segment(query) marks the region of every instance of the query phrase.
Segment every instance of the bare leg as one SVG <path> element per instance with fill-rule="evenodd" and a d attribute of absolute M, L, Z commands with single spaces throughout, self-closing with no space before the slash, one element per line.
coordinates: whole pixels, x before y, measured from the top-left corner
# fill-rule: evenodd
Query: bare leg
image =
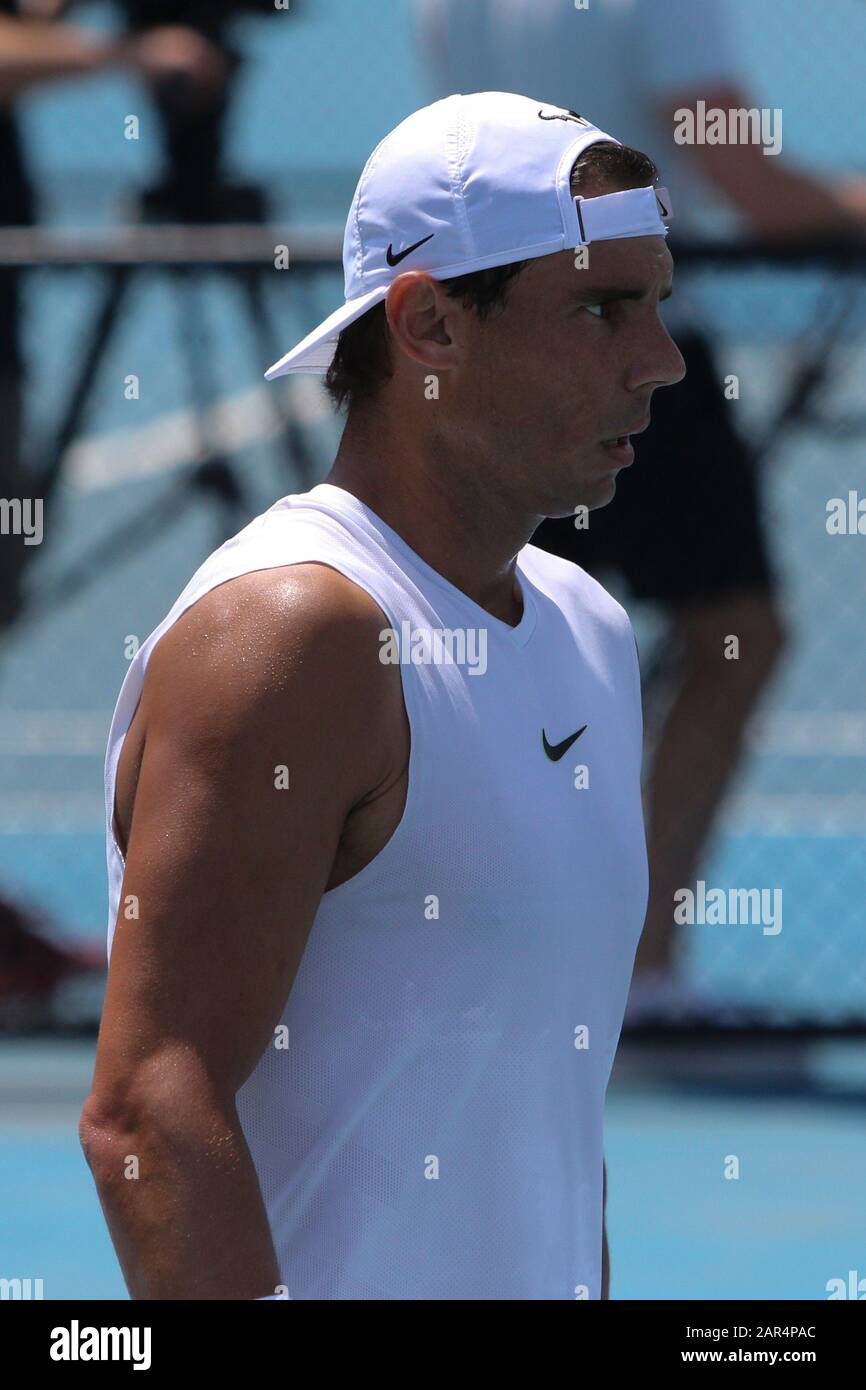
<path fill-rule="evenodd" d="M 743 730 L 784 648 L 786 635 L 772 598 L 764 594 L 742 594 L 715 605 L 680 609 L 674 621 L 685 652 L 682 680 L 655 754 L 648 790 L 649 852 L 651 886 L 647 918 L 636 956 L 635 976 L 645 975 L 651 971 L 670 972 L 676 968 L 681 934 L 673 920 L 675 891 L 693 884 L 703 848 L 727 785 L 740 760 Z M 725 659 L 725 640 L 732 634 L 739 638 L 739 659 Z"/>

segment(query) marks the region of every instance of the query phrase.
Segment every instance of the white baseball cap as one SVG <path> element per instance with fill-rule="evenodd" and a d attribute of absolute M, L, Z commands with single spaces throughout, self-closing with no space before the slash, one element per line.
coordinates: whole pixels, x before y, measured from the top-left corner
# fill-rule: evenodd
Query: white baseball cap
<path fill-rule="evenodd" d="M 392 282 L 408 269 L 420 269 L 439 280 L 585 245 L 597 240 L 668 233 L 662 218 L 672 214 L 667 189 L 644 187 L 587 198 L 572 196 L 569 179 L 574 162 L 587 147 L 601 140 L 621 144 L 578 113 L 512 93 L 487 92 L 449 96 L 411 114 L 381 141 L 367 161 L 353 199 L 344 235 L 345 302 L 264 373 L 268 381 L 292 372 L 326 373 L 341 331 L 385 297 Z"/>

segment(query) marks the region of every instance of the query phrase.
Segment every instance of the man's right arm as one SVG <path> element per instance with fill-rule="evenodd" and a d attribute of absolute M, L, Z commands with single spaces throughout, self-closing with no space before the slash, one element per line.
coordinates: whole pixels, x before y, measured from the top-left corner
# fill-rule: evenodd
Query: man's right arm
<path fill-rule="evenodd" d="M 403 711 L 399 671 L 378 660 L 382 614 L 368 594 L 324 565 L 303 565 L 246 575 L 211 591 L 170 627 L 151 653 L 142 700 L 144 742 L 92 1088 L 81 1117 L 81 1138 L 130 1292 L 135 1299 L 250 1299 L 273 1293 L 279 1272 L 260 1188 L 234 1105 L 236 1094 L 273 1038 L 326 884 L 349 810 L 388 780 Z"/>
<path fill-rule="evenodd" d="M 704 177 L 736 207 L 756 236 L 785 241 L 866 235 L 866 177 L 838 174 L 821 178 L 793 165 L 785 155 L 766 156 L 761 145 L 748 143 L 695 144 L 682 147 L 699 167 Z M 732 110 L 749 109 L 755 104 L 738 85 L 716 85 L 698 89 L 692 86 L 659 98 L 658 115 L 673 133 L 679 111 L 697 109 L 697 101 L 704 101 L 707 109 Z"/>

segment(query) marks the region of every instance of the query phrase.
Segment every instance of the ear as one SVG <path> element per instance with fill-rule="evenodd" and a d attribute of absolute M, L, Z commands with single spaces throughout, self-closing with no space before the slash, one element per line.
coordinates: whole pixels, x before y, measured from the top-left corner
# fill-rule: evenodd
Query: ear
<path fill-rule="evenodd" d="M 397 277 L 390 287 L 385 302 L 386 317 L 395 346 L 419 365 L 434 370 L 448 370 L 454 361 L 459 342 L 460 301 L 449 297 L 440 283 L 424 271 L 409 271 Z"/>

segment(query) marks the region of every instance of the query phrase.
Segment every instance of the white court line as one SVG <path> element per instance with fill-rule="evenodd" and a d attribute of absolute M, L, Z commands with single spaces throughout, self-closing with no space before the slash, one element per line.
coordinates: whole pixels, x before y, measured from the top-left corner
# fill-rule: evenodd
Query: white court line
<path fill-rule="evenodd" d="M 84 438 L 70 446 L 64 460 L 63 481 L 74 490 L 89 492 L 141 478 L 172 472 L 191 464 L 198 457 L 200 442 L 194 411 L 184 409 L 164 414 L 147 425 Z M 302 426 L 313 427 L 329 422 L 337 432 L 338 423 L 320 381 L 313 375 L 299 374 L 277 384 L 262 384 L 220 398 L 205 413 L 206 437 L 219 440 L 222 447 L 229 451 L 268 441 L 280 433 L 284 426 L 274 418 L 275 395 Z M 740 345 L 737 356 L 766 372 L 774 351 L 768 347 L 760 349 Z M 779 363 L 786 360 L 784 348 L 775 349 Z M 778 369 L 769 371 L 774 380 Z"/>
<path fill-rule="evenodd" d="M 74 1038 L 26 1040 L 15 1038 L 0 1040 L 0 1109 L 2 1113 L 4 1134 L 21 1129 L 29 1133 L 60 1130 L 74 1133 L 82 1106 L 92 1084 L 95 1041 Z"/>
<path fill-rule="evenodd" d="M 806 835 L 823 836 L 866 834 L 866 793 L 783 792 L 779 793 L 744 793 L 728 798 L 720 814 L 720 827 L 729 833 L 780 836 Z M 798 758 L 822 757 L 855 758 L 866 757 L 866 713 L 855 711 L 779 711 L 756 721 L 747 741 L 751 755 L 781 755 Z M 110 720 L 110 711 L 0 710 L 0 755 L 31 758 L 54 757 L 89 757 L 103 761 Z M 0 833 L 30 834 L 100 832 L 105 827 L 101 785 L 94 776 L 92 789 L 61 790 L 49 788 L 26 788 L 0 793 Z"/>
<path fill-rule="evenodd" d="M 26 789 L 0 793 L 0 833 L 37 835 L 43 833 L 77 834 L 103 830 L 105 822 L 104 798 L 98 787 L 91 791 L 72 791 L 48 789 Z"/>
<path fill-rule="evenodd" d="M 755 755 L 779 755 L 793 757 L 866 757 L 866 711 L 792 711 L 780 710 L 763 716 L 750 727 L 746 740 L 750 752 Z M 35 710 L 0 709 L 0 755 L 49 756 L 104 755 L 112 711 L 51 709 Z"/>
<path fill-rule="evenodd" d="M 195 412 L 186 409 L 166 414 L 148 424 L 85 438 L 70 446 L 64 458 L 63 479 L 68 486 L 79 492 L 90 492 L 136 479 L 169 473 L 192 463 L 199 456 L 201 441 Z M 205 438 L 219 441 L 220 447 L 229 453 L 271 439 L 282 433 L 286 425 L 274 414 L 273 386 L 256 386 L 219 399 L 204 413 Z M 277 389 L 301 426 L 314 426 L 330 418 L 332 413 L 319 385 L 308 377 L 299 376 L 288 388 Z"/>
<path fill-rule="evenodd" d="M 104 755 L 111 719 L 110 711 L 72 710 L 2 710 L 0 714 L 0 755 L 19 756 L 83 756 Z"/>
<path fill-rule="evenodd" d="M 732 834 L 778 837 L 795 836 L 819 837 L 848 836 L 866 836 L 866 795 L 858 793 L 843 794 L 802 792 L 798 793 L 747 793 L 729 798 L 724 804 L 719 819 L 720 828 Z"/>
<path fill-rule="evenodd" d="M 729 798 L 720 815 L 720 827 L 728 833 L 773 836 L 829 836 L 866 835 L 866 794 L 832 794 L 803 792 L 778 794 L 749 793 Z M 0 794 L 0 834 L 62 834 L 101 833 L 104 829 L 104 803 L 100 792 L 71 792 L 46 789 L 28 790 Z"/>
<path fill-rule="evenodd" d="M 764 716 L 752 726 L 747 735 L 746 742 L 750 751 L 759 755 L 853 757 L 863 757 L 866 753 L 866 711 L 790 711 L 780 710 Z"/>
<path fill-rule="evenodd" d="M 720 827 L 728 833 L 758 836 L 866 836 L 866 795 L 858 793 L 842 794 L 802 792 L 773 794 L 746 793 L 728 798 L 720 814 Z M 0 834 L 62 834 L 103 833 L 105 816 L 102 792 L 96 787 L 91 791 L 71 791 L 48 789 L 28 789 L 0 794 Z"/>

